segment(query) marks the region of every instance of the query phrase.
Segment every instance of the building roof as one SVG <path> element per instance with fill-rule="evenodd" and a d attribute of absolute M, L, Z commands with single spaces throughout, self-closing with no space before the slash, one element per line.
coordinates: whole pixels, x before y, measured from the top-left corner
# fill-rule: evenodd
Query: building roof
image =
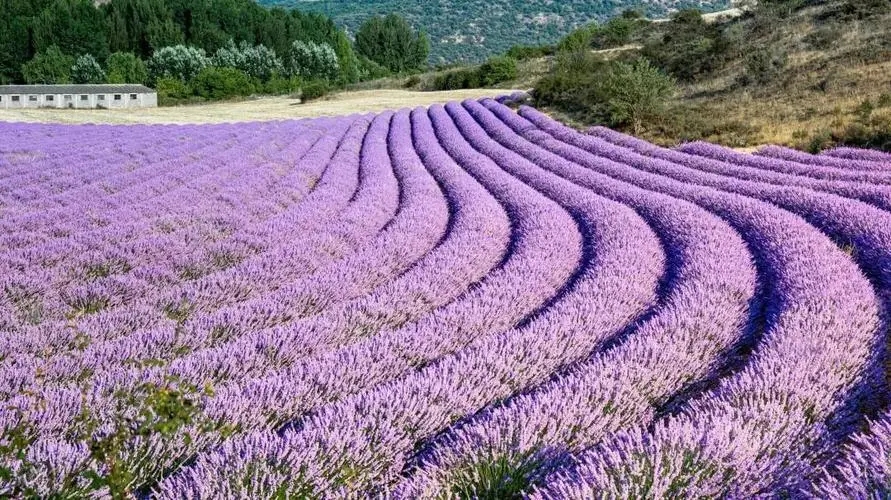
<path fill-rule="evenodd" d="M 83 85 L 65 84 L 60 85 L 0 85 L 0 95 L 19 94 L 96 94 L 125 93 L 154 93 L 154 90 L 143 85 L 135 84 L 87 84 Z"/>

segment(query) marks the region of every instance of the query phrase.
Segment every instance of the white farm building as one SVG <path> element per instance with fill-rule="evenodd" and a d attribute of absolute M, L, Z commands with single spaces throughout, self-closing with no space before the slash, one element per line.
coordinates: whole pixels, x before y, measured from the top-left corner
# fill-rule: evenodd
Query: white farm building
<path fill-rule="evenodd" d="M 75 85 L 62 84 L 64 85 L 0 85 L 0 109 L 35 108 L 70 108 L 89 109 L 144 108 L 157 106 L 157 92 L 145 86 L 132 84 L 97 84 Z"/>

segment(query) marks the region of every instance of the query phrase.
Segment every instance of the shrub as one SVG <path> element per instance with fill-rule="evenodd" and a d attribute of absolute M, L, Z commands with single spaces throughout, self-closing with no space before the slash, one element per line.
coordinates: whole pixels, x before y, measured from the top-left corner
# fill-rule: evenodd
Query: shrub
<path fill-rule="evenodd" d="M 787 56 L 785 52 L 778 50 L 760 49 L 752 52 L 746 57 L 745 68 L 745 73 L 741 75 L 738 81 L 743 85 L 749 85 L 753 84 L 764 85 L 774 81 L 782 75 L 786 65 L 787 60 Z"/>
<path fill-rule="evenodd" d="M 721 68 L 729 57 L 733 43 L 716 25 L 705 23 L 698 10 L 686 10 L 679 12 L 673 16 L 664 35 L 645 44 L 641 54 L 666 73 L 682 81 L 695 81 Z"/>
<path fill-rule="evenodd" d="M 188 85 L 178 78 L 161 78 L 156 81 L 155 86 L 158 95 L 159 105 L 173 105 L 188 99 L 192 96 L 192 90 Z"/>
<path fill-rule="evenodd" d="M 293 77 L 287 78 L 281 75 L 275 74 L 268 81 L 263 84 L 262 88 L 264 93 L 274 95 L 280 95 L 291 94 L 299 91 L 302 85 L 302 82 L 300 78 L 295 76 Z"/>
<path fill-rule="evenodd" d="M 462 89 L 477 88 L 482 86 L 482 82 L 479 71 L 474 68 L 464 68 L 462 69 L 452 70 L 436 76 L 433 82 L 434 90 L 457 90 Z"/>
<path fill-rule="evenodd" d="M 600 57 L 589 52 L 576 52 L 574 53 L 562 53 L 557 56 L 553 70 L 536 84 L 532 95 L 537 106 L 555 106 L 565 111 L 584 115 L 585 119 L 597 122 L 603 122 L 609 118 L 602 92 L 602 85 L 610 65 Z"/>
<path fill-rule="evenodd" d="M 644 59 L 640 59 L 632 65 L 624 63 L 615 63 L 604 84 L 604 94 L 610 109 L 610 116 L 614 123 L 630 123 L 635 134 L 640 134 L 644 120 L 659 115 L 663 109 L 666 101 L 671 97 L 675 90 L 674 81 Z"/>
<path fill-rule="evenodd" d="M 75 61 L 72 57 L 63 54 L 57 46 L 53 45 L 48 48 L 45 52 L 37 54 L 32 60 L 22 65 L 22 71 L 25 81 L 29 84 L 59 84 L 71 82 L 71 69 Z"/>
<path fill-rule="evenodd" d="M 148 74 L 145 64 L 142 60 L 132 53 L 117 52 L 110 55 L 106 63 L 107 67 L 107 79 L 109 83 L 119 84 L 130 83 L 146 83 Z"/>
<path fill-rule="evenodd" d="M 316 80 L 305 83 L 301 90 L 301 101 L 304 103 L 316 100 L 326 95 L 330 92 L 330 88 L 328 82 L 324 80 Z"/>
<path fill-rule="evenodd" d="M 571 52 L 586 51 L 591 49 L 593 36 L 597 29 L 596 23 L 575 30 L 566 35 L 558 44 L 556 49 L 560 52 Z"/>
<path fill-rule="evenodd" d="M 104 83 L 107 77 L 105 72 L 93 56 L 88 54 L 79 57 L 71 67 L 71 78 L 74 84 L 97 84 Z"/>
<path fill-rule="evenodd" d="M 216 100 L 251 95 L 256 91 L 249 75 L 235 68 L 207 66 L 191 81 L 194 94 L 207 99 Z"/>
<path fill-rule="evenodd" d="M 517 76 L 517 63 L 515 59 L 508 57 L 501 56 L 492 58 L 480 66 L 479 70 L 479 78 L 483 86 L 491 86 L 506 81 L 515 79 Z"/>
<path fill-rule="evenodd" d="M 290 66 L 291 74 L 307 79 L 323 79 L 331 81 L 336 79 L 340 69 L 337 55 L 331 46 L 327 44 L 317 44 L 311 41 L 308 42 L 297 40 L 292 43 L 290 56 L 291 56 Z"/>
<path fill-rule="evenodd" d="M 556 51 L 556 47 L 549 45 L 544 45 L 542 46 L 513 46 L 507 51 L 506 56 L 519 61 L 541 58 L 547 56 L 553 55 Z"/>
<path fill-rule="evenodd" d="M 358 63 L 359 79 L 363 81 L 373 80 L 387 77 L 391 75 L 391 72 L 386 68 L 363 56 L 359 56 Z"/>
<path fill-rule="evenodd" d="M 421 80 L 420 76 L 416 75 L 412 75 L 407 79 L 406 80 L 403 86 L 405 88 L 414 88 L 419 86 L 421 82 Z"/>
<path fill-rule="evenodd" d="M 197 76 L 210 62 L 203 49 L 180 45 L 165 47 L 155 52 L 147 65 L 151 81 L 156 81 L 162 78 L 176 78 L 184 82 L 188 82 Z"/>
<path fill-rule="evenodd" d="M 839 29 L 832 27 L 823 27 L 809 33 L 803 37 L 803 42 L 810 48 L 816 50 L 823 50 L 828 49 L 840 38 L 841 34 Z"/>

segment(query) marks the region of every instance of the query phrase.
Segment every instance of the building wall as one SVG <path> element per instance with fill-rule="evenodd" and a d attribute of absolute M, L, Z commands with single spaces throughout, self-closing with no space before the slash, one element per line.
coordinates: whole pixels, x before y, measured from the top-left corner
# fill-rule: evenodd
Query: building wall
<path fill-rule="evenodd" d="M 157 107 L 157 93 L 110 93 L 106 94 L 21 94 L 18 101 L 13 100 L 14 95 L 0 95 L 0 109 L 39 108 L 59 108 L 92 109 L 98 108 L 115 109 Z M 120 99 L 116 100 L 115 95 L 120 95 Z M 99 98 L 104 95 L 104 99 Z"/>

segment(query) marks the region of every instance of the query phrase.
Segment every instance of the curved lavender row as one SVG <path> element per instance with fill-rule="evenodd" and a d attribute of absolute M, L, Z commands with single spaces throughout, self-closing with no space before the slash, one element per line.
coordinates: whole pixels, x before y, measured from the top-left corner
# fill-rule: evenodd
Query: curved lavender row
<path fill-rule="evenodd" d="M 416 367 L 461 349 L 476 338 L 505 331 L 546 303 L 571 276 L 581 257 L 581 237 L 572 218 L 557 205 L 501 171 L 486 157 L 466 146 L 443 108 L 435 105 L 430 111 L 430 117 L 420 108 L 411 113 L 416 141 L 440 141 L 444 149 L 506 206 L 516 224 L 512 247 L 501 268 L 489 274 L 481 283 L 458 300 L 424 317 L 418 322 L 400 330 L 385 332 L 318 359 L 301 364 L 293 373 L 291 410 L 297 416 L 334 398 L 343 398 L 377 384 L 386 382 Z M 264 451 L 280 446 L 285 453 L 290 449 L 288 436 L 297 435 L 287 430 L 281 438 L 270 432 L 260 432 L 226 443 L 217 451 L 199 456 L 197 462 L 161 484 L 160 489 L 166 495 L 195 495 L 195 488 L 226 488 L 227 479 L 223 476 L 250 473 L 254 460 L 263 460 Z M 255 447 L 257 436 L 267 441 L 263 447 Z M 221 468 L 220 461 L 229 465 Z"/>
<path fill-rule="evenodd" d="M 889 165 L 868 160 L 864 161 L 847 158 L 837 158 L 832 156 L 816 155 L 785 147 L 769 145 L 761 148 L 754 153 L 756 155 L 774 158 L 802 164 L 813 165 L 842 169 L 887 172 L 889 171 Z"/>
<path fill-rule="evenodd" d="M 520 156 L 493 143 L 456 102 L 445 106 L 458 129 L 472 147 L 494 159 L 505 170 L 567 208 L 584 229 L 588 243 L 587 261 L 567 292 L 523 328 L 476 339 L 461 351 L 437 361 L 432 367 L 324 409 L 305 423 L 299 433 L 288 437 L 293 453 L 285 452 L 289 466 L 300 470 L 304 467 L 351 471 L 348 478 L 329 477 L 313 486 L 317 493 L 337 491 L 336 496 L 359 494 L 392 482 L 401 470 L 413 444 L 448 425 L 458 417 L 474 411 L 529 384 L 538 382 L 560 367 L 587 355 L 601 343 L 617 335 L 654 303 L 656 285 L 664 264 L 658 239 L 634 211 L 594 195 L 537 169 Z M 452 128 L 438 121 L 438 132 Z M 375 443 L 373 450 L 362 443 Z M 301 457 L 302 449 L 311 450 Z"/>
<path fill-rule="evenodd" d="M 837 147 L 821 152 L 821 156 L 828 156 L 838 158 L 860 161 L 864 161 L 879 162 L 887 164 L 888 168 L 891 168 L 891 153 L 877 150 L 846 147 Z"/>
<path fill-rule="evenodd" d="M 795 187 L 776 186 L 757 182 L 742 181 L 700 171 L 703 163 L 700 157 L 656 146 L 627 135 L 605 129 L 598 132 L 599 139 L 592 139 L 590 146 L 600 155 L 615 159 L 626 158 L 626 162 L 642 170 L 667 176 L 685 182 L 690 182 L 740 194 L 775 204 L 800 216 L 827 234 L 852 255 L 864 271 L 875 283 L 884 301 L 891 301 L 891 214 L 857 201 Z M 743 155 L 727 150 L 726 156 L 736 159 Z"/>
<path fill-rule="evenodd" d="M 336 218 L 348 205 L 358 189 L 363 138 L 369 127 L 368 120 L 359 120 L 350 127 L 343 139 L 334 151 L 335 141 L 322 138 L 329 146 L 313 150 L 303 162 L 308 165 L 316 165 L 314 175 L 322 176 L 317 184 L 311 182 L 308 190 L 301 184 L 294 185 L 290 196 L 302 200 L 298 204 L 256 225 L 250 225 L 238 231 L 237 236 L 249 247 L 255 248 L 254 255 L 221 272 L 215 272 L 192 282 L 171 289 L 159 301 L 160 306 L 184 308 L 190 312 L 227 305 L 233 298 L 237 301 L 243 294 L 227 289 L 227 286 L 242 284 L 249 287 L 253 284 L 261 291 L 277 286 L 276 276 L 283 266 L 294 265 L 293 261 L 315 245 L 318 253 L 323 254 L 323 249 L 316 247 L 324 241 L 308 243 L 306 247 L 295 246 L 287 239 L 290 235 L 303 232 L 309 233 Z M 372 120 L 378 133 L 386 137 L 386 129 L 389 118 L 382 115 Z M 281 281 L 291 281 L 291 276 L 280 276 Z M 310 262 L 317 257 L 307 257 Z"/>
<path fill-rule="evenodd" d="M 806 486 L 800 494 L 814 499 L 831 498 L 850 498 L 876 500 L 887 499 L 891 493 L 891 412 L 886 412 L 870 424 L 868 430 L 855 436 L 851 440 L 842 450 L 842 455 L 839 460 L 821 469 L 814 483 Z"/>
<path fill-rule="evenodd" d="M 701 142 L 695 142 L 686 144 L 676 150 L 661 148 L 629 136 L 622 135 L 603 127 L 598 127 L 589 131 L 589 135 L 603 139 L 614 144 L 638 150 L 662 158 L 677 162 L 682 158 L 685 165 L 706 172 L 727 177 L 737 178 L 742 180 L 786 186 L 795 186 L 829 193 L 866 202 L 886 210 L 891 210 L 891 186 L 870 184 L 863 182 L 836 181 L 786 174 L 715 159 L 716 146 Z M 724 157 L 741 155 L 729 149 Z"/>
<path fill-rule="evenodd" d="M 714 370 L 722 356 L 741 339 L 755 291 L 756 272 L 742 238 L 724 222 L 695 205 L 596 174 L 521 138 L 499 118 L 520 129 L 523 119 L 491 101 L 483 101 L 488 110 L 475 101 L 464 104 L 490 136 L 545 169 L 588 189 L 634 208 L 651 224 L 668 246 L 675 267 L 666 297 L 650 318 L 636 328 L 630 337 L 617 347 L 582 362 L 566 374 L 502 406 L 489 409 L 432 442 L 420 451 L 415 472 L 397 489 L 401 497 L 430 497 L 452 484 L 464 484 L 463 495 L 505 494 L 474 483 L 478 466 L 501 464 L 504 476 L 493 476 L 489 480 L 521 483 L 540 478 L 542 470 L 535 466 L 592 442 L 622 426 L 651 419 L 656 408 L 676 392 Z"/>
<path fill-rule="evenodd" d="M 679 145 L 676 149 L 681 152 L 703 156 L 717 160 L 745 166 L 818 179 L 883 185 L 891 183 L 891 172 L 850 170 L 811 164 L 803 164 L 766 156 L 762 156 L 740 153 L 727 148 L 699 141 Z M 609 129 L 601 127 L 595 127 L 588 132 L 592 135 L 598 135 L 602 133 L 609 133 Z"/>
<path fill-rule="evenodd" d="M 748 198 L 694 186 L 624 167 L 614 168 L 598 156 L 605 149 L 601 141 L 575 132 L 528 108 L 520 113 L 588 161 L 586 166 L 655 186 L 662 192 L 694 201 L 721 215 L 743 233 L 770 278 L 767 291 L 766 332 L 746 367 L 688 405 L 683 414 L 658 421 L 652 434 L 643 429 L 622 432 L 592 451 L 580 455 L 578 468 L 550 476 L 539 497 L 589 497 L 595 494 L 623 496 L 645 493 L 660 496 L 667 495 L 670 487 L 677 495 L 747 495 L 786 488 L 808 471 L 809 461 L 822 451 L 827 431 L 833 430 L 829 419 L 845 420 L 851 399 L 856 401 L 868 386 L 862 383 L 876 367 L 875 350 L 879 340 L 879 306 L 869 284 L 854 263 L 827 239 L 798 217 Z"/>
<path fill-rule="evenodd" d="M 95 345 L 91 345 L 85 352 L 54 359 L 52 364 L 32 366 L 48 374 L 55 373 L 67 376 L 75 376 L 86 369 L 93 370 L 100 368 L 107 364 L 119 361 L 122 355 L 142 353 L 156 357 L 162 352 L 164 347 L 169 347 L 171 341 L 176 342 L 175 349 L 181 349 L 187 346 L 191 348 L 202 345 L 202 341 L 208 341 L 209 332 L 204 332 L 203 336 L 199 335 L 194 331 L 189 330 L 186 337 L 166 335 L 154 336 L 155 342 L 151 342 L 143 336 L 138 336 L 132 340 L 126 337 Z M 347 159 L 353 156 L 358 160 L 358 155 L 352 155 L 352 149 L 342 150 L 337 153 L 341 156 L 335 158 L 336 163 L 340 157 Z M 364 126 L 359 124 L 353 131 L 353 141 L 358 141 Z M 383 138 L 387 137 L 385 117 L 380 120 L 384 128 L 379 130 Z M 161 300 L 150 293 L 142 302 L 155 302 Z M 396 198 L 395 193 L 390 197 L 394 203 Z M 326 198 L 337 199 L 329 194 Z M 124 361 L 133 358 L 125 356 Z M 52 376 L 46 381 L 55 380 Z M 81 365 L 86 361 L 87 365 Z M 27 342 L 29 338 L 22 341 Z"/>

